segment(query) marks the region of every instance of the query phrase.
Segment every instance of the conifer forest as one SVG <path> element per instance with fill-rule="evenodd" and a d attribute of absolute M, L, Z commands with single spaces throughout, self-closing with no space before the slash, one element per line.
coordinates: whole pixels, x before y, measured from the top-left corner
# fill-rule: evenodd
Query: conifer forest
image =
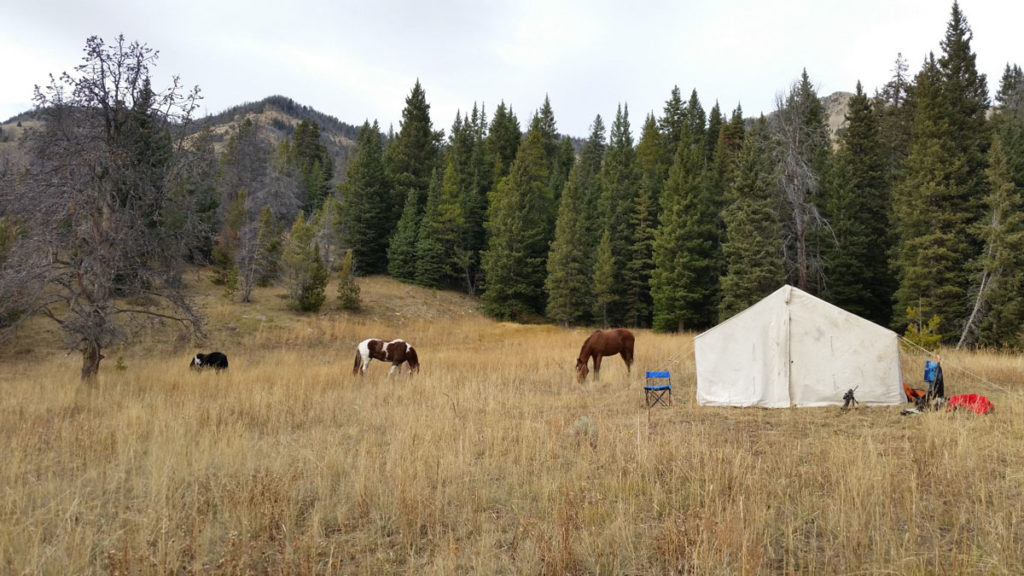
<path fill-rule="evenodd" d="M 25 136 L 13 141 L 6 123 L 0 153 L 0 329 L 11 335 L 28 316 L 49 316 L 83 356 L 83 378 L 95 374 L 105 349 L 134 318 L 157 318 L 202 331 L 202 315 L 191 305 L 182 275 L 187 266 L 211 266 L 227 297 L 245 303 L 256 285 L 280 284 L 296 311 L 316 311 L 332 300 L 358 305 L 352 277 L 383 274 L 424 287 L 461 291 L 479 298 L 486 313 L 497 319 L 565 325 L 648 327 L 658 331 L 699 331 L 719 323 L 788 283 L 926 345 L 1020 349 L 1024 343 L 1024 72 L 1009 62 L 992 95 L 985 75 L 977 72 L 968 17 L 954 3 L 938 51 L 915 63 L 895 54 L 890 81 L 870 93 L 859 84 L 852 88 L 841 129 L 832 131 L 811 70 L 795 70 L 793 85 L 780 91 L 772 114 L 745 118 L 741 106 L 725 111 L 712 98 L 674 88 L 659 112 L 632 118 L 626 102 L 610 117 L 594 116 L 588 135 L 560 135 L 553 102 L 547 100 L 527 115 L 500 102 L 492 109 L 473 103 L 444 130 L 431 117 L 427 89 L 418 80 L 407 95 L 399 127 L 384 128 L 371 120 L 333 140 L 323 134 L 332 118 L 308 113 L 274 140 L 257 120 L 223 123 L 195 117 L 199 95 L 180 84 L 150 85 L 157 54 L 144 43 L 89 38 L 82 66 L 36 89 L 34 111 L 25 114 Z M 338 295 L 324 290 L 331 278 L 340 278 Z"/>

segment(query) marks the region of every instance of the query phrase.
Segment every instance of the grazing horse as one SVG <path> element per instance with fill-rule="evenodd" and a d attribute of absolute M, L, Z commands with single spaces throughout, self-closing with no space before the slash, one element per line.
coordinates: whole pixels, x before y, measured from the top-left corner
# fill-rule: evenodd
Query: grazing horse
<path fill-rule="evenodd" d="M 577 360 L 576 367 L 578 381 L 582 383 L 589 373 L 588 362 L 592 356 L 594 367 L 594 380 L 599 379 L 602 357 L 620 354 L 626 365 L 628 373 L 633 362 L 634 346 L 634 334 L 627 329 L 596 330 L 584 342 Z"/>
<path fill-rule="evenodd" d="M 353 374 L 365 375 L 366 371 L 371 359 L 375 359 L 393 363 L 388 375 L 390 376 L 397 368 L 401 374 L 401 364 L 407 363 L 409 373 L 418 372 L 420 367 L 417 353 L 411 345 L 400 339 L 389 341 L 371 338 L 360 342 L 357 348 L 353 370 Z"/>
<path fill-rule="evenodd" d="M 223 370 L 228 368 L 228 360 L 226 355 L 220 352 L 212 352 L 207 354 L 197 353 L 190 363 L 190 367 L 196 370 L 200 370 L 204 368 L 212 367 L 217 371 Z"/>

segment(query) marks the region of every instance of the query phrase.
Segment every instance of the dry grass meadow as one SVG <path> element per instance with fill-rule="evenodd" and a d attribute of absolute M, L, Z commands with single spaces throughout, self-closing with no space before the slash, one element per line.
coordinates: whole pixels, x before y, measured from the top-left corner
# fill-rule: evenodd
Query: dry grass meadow
<path fill-rule="evenodd" d="M 696 407 L 692 336 L 637 333 L 637 363 L 629 376 L 618 358 L 608 358 L 600 382 L 575 383 L 572 365 L 587 330 L 503 324 L 484 319 L 466 297 L 421 290 L 376 277 L 362 280 L 364 312 L 301 317 L 285 310 L 279 293 L 268 289 L 250 306 L 229 304 L 197 274 L 196 282 L 211 320 L 209 341 L 198 345 L 156 331 L 108 354 L 95 387 L 79 385 L 79 357 L 65 355 L 47 327 L 34 327 L 0 357 L 0 574 L 1024 574 L 1024 363 L 1019 355 L 945 353 L 947 393 L 981 392 L 997 404 L 995 414 L 933 413 L 903 418 L 899 408 L 725 409 Z M 368 336 L 405 338 L 416 346 L 424 367 L 416 377 L 387 378 L 387 366 L 375 361 L 364 379 L 352 375 L 354 345 Z M 642 402 L 642 373 L 648 370 L 672 370 L 676 404 L 647 411 Z M 193 374 L 185 365 L 199 349 L 226 351 L 232 366 L 225 374 Z M 908 381 L 917 381 L 923 358 L 905 357 Z"/>

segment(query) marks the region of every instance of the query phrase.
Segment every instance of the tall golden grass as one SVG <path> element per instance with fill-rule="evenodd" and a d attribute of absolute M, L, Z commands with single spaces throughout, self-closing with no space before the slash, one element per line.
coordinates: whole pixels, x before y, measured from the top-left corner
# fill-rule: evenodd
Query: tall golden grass
<path fill-rule="evenodd" d="M 15 574 L 265 574 L 540 574 L 1020 574 L 1024 572 L 1024 436 L 1020 356 L 997 354 L 945 354 L 947 392 L 983 392 L 998 406 L 991 416 L 939 412 L 904 418 L 898 408 L 726 409 L 696 407 L 692 336 L 637 332 L 636 364 L 629 375 L 619 358 L 607 358 L 599 381 L 576 384 L 572 367 L 587 330 L 495 323 L 476 314 L 469 299 L 414 289 L 375 277 L 362 283 L 367 312 L 306 317 L 290 314 L 274 291 L 262 292 L 253 307 L 230 305 L 211 292 L 204 296 L 211 319 L 211 339 L 202 349 L 219 348 L 231 357 L 226 373 L 192 373 L 186 366 L 196 347 L 171 338 L 137 343 L 107 356 L 96 386 L 78 382 L 78 360 L 38 342 L 25 354 L 3 356 L 0 390 L 0 572 Z M 368 336 L 405 338 L 416 346 L 423 364 L 420 375 L 388 378 L 388 366 L 373 362 L 365 378 L 351 375 L 356 342 Z M 675 404 L 647 410 L 641 389 L 645 370 L 671 370 Z M 903 362 L 909 378 L 918 378 L 918 356 Z"/>

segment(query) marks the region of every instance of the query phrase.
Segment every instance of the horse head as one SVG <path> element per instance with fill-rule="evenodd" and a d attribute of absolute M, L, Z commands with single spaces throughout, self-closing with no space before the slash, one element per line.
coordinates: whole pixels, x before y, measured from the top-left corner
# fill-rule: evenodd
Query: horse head
<path fill-rule="evenodd" d="M 589 368 L 586 361 L 578 357 L 576 365 L 577 379 L 579 383 L 583 383 L 589 373 Z"/>
<path fill-rule="evenodd" d="M 419 372 L 420 366 L 417 354 L 415 350 L 412 346 L 408 346 L 406 353 L 406 359 L 409 369 L 410 374 Z"/>

